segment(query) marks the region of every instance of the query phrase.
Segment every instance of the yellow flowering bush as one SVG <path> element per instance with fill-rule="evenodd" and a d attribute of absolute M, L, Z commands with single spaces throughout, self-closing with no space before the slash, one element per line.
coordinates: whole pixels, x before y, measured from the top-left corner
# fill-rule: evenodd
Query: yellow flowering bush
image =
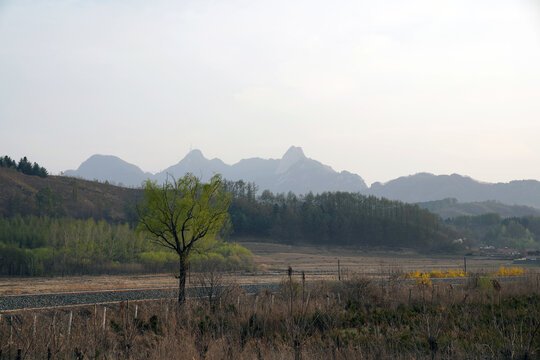
<path fill-rule="evenodd" d="M 524 274 L 524 270 L 522 268 L 516 267 L 512 267 L 506 268 L 502 265 L 499 270 L 495 273 L 494 272 L 493 276 L 519 276 Z"/>
<path fill-rule="evenodd" d="M 441 270 L 433 270 L 430 272 L 423 272 L 417 270 L 406 274 L 406 278 L 417 279 L 421 279 L 428 278 L 426 279 L 437 278 L 451 278 L 466 277 L 469 275 L 461 269 L 448 269 L 443 271 Z"/>
<path fill-rule="evenodd" d="M 420 276 L 416 278 L 415 278 L 418 285 L 429 287 L 433 286 L 432 285 L 432 282 L 428 273 L 420 273 Z"/>

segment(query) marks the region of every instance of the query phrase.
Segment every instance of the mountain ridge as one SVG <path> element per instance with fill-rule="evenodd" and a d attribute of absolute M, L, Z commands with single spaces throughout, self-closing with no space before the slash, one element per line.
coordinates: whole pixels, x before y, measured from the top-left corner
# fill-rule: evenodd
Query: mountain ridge
<path fill-rule="evenodd" d="M 397 178 L 383 184 L 375 182 L 365 194 L 412 203 L 418 203 L 453 198 L 460 202 L 467 203 L 489 201 L 496 201 L 511 205 L 522 205 L 531 207 L 540 208 L 540 182 L 536 180 L 515 180 L 505 183 L 491 183 L 478 181 L 470 177 L 457 174 L 445 175 L 436 175 L 424 172 Z"/>
<path fill-rule="evenodd" d="M 234 181 L 241 180 L 255 183 L 260 191 L 268 189 L 273 192 L 282 193 L 293 192 L 297 194 L 316 193 L 331 191 L 359 192 L 363 194 L 411 203 L 419 203 L 453 198 L 462 203 L 494 201 L 510 205 L 520 205 L 540 209 L 540 182 L 536 180 L 515 180 L 505 183 L 494 183 L 482 182 L 467 176 L 457 174 L 439 175 L 425 172 L 399 177 L 384 183 L 375 182 L 369 188 L 360 175 L 345 171 L 337 172 L 327 165 L 306 156 L 301 147 L 291 146 L 280 159 L 265 159 L 258 157 L 243 159 L 231 165 L 225 163 L 218 158 L 208 159 L 197 149 L 191 151 L 177 163 L 155 174 L 145 172 L 136 165 L 128 163 L 117 157 L 108 155 L 94 155 L 82 163 L 78 170 L 67 170 L 64 175 L 110 182 L 127 186 L 140 186 L 144 180 L 149 179 L 161 182 L 165 180 L 168 174 L 178 178 L 189 172 L 206 180 L 218 172 L 226 179 Z"/>
<path fill-rule="evenodd" d="M 212 176 L 219 173 L 226 179 L 234 181 L 242 180 L 256 183 L 260 190 L 268 189 L 274 192 L 287 192 L 291 191 L 299 194 L 311 192 L 340 191 L 358 192 L 368 188 L 364 181 L 359 175 L 346 172 L 336 172 L 329 166 L 310 158 L 306 157 L 301 147 L 291 146 L 281 159 L 271 159 L 253 158 L 243 159 L 232 165 L 228 165 L 218 158 L 207 159 L 199 149 L 192 150 L 182 159 L 177 163 L 155 174 L 145 172 L 135 165 L 124 161 L 117 157 L 110 155 L 94 155 L 82 163 L 77 170 L 66 170 L 63 175 L 119 183 L 129 186 L 140 186 L 143 181 L 147 179 L 163 182 L 169 174 L 177 178 L 189 172 L 206 181 Z"/>

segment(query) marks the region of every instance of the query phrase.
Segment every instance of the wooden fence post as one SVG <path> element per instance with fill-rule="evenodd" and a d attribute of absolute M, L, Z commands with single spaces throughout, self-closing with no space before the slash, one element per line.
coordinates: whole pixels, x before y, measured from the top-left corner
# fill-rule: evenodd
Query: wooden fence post
<path fill-rule="evenodd" d="M 73 314 L 71 310 L 69 313 L 68 321 L 67 334 L 68 338 L 69 337 L 71 332 L 72 318 Z"/>
<path fill-rule="evenodd" d="M 103 314 L 102 327 L 103 331 L 105 331 L 106 325 L 106 313 L 107 309 L 105 306 L 103 309 Z"/>
<path fill-rule="evenodd" d="M 13 342 L 13 320 L 11 315 L 9 318 L 10 332 L 10 336 L 9 341 L 10 347 Z"/>
<path fill-rule="evenodd" d="M 165 307 L 165 323 L 169 322 L 168 321 L 168 304 L 166 304 Z"/>
<path fill-rule="evenodd" d="M 36 335 L 37 321 L 37 315 L 35 312 L 33 315 L 33 325 L 32 330 L 33 336 L 35 339 Z"/>

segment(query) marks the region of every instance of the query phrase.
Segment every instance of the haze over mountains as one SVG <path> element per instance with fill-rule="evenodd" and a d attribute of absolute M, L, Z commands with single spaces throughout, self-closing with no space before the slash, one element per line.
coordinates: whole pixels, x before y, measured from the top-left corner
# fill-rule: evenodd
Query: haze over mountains
<path fill-rule="evenodd" d="M 305 156 L 301 148 L 292 146 L 280 159 L 270 159 L 254 158 L 244 159 L 232 165 L 228 165 L 218 158 L 206 159 L 200 150 L 192 150 L 181 161 L 156 174 L 145 172 L 135 165 L 126 162 L 115 156 L 103 155 L 94 155 L 80 165 L 78 169 L 65 171 L 64 175 L 112 182 L 129 186 L 140 186 L 145 179 L 152 179 L 162 183 L 168 174 L 178 178 L 189 172 L 201 177 L 205 181 L 218 172 L 229 180 L 242 180 L 256 183 L 261 191 L 267 189 L 276 193 L 292 191 L 297 194 L 304 194 L 310 192 L 338 191 L 359 192 L 364 194 L 412 203 L 425 202 L 451 198 L 455 199 L 459 202 L 471 202 L 496 201 L 511 205 L 522 205 L 540 208 L 540 182 L 533 180 L 512 181 L 508 183 L 486 183 L 477 181 L 469 177 L 456 174 L 448 175 L 436 175 L 424 173 L 401 177 L 383 184 L 378 182 L 368 188 L 361 176 L 346 171 L 336 172 L 331 167 Z"/>
<path fill-rule="evenodd" d="M 186 172 L 190 172 L 206 181 L 215 174 L 221 174 L 226 179 L 235 181 L 240 180 L 256 183 L 260 190 L 267 189 L 278 193 L 291 191 L 298 194 L 312 192 L 317 193 L 328 191 L 338 191 L 361 192 L 367 189 L 365 182 L 360 176 L 346 171 L 336 172 L 330 167 L 305 156 L 301 148 L 292 146 L 280 159 L 270 159 L 254 158 L 244 159 L 232 165 L 226 164 L 219 159 L 206 159 L 200 150 L 192 150 L 179 162 L 156 174 L 145 172 L 135 165 L 126 162 L 115 156 L 94 155 L 80 165 L 78 169 L 65 171 L 63 175 L 113 182 L 129 186 L 140 186 L 144 180 L 151 179 L 160 182 L 164 181 L 169 174 L 177 178 L 183 176 Z"/>
<path fill-rule="evenodd" d="M 401 177 L 383 184 L 379 183 L 372 184 L 367 193 L 380 197 L 412 203 L 425 202 L 449 198 L 453 198 L 460 202 L 473 202 L 496 201 L 511 205 L 522 205 L 540 208 L 540 182 L 535 180 L 519 180 L 506 183 L 487 183 L 477 181 L 469 177 L 456 174 L 448 175 L 435 175 L 427 173 L 421 173 L 413 175 Z"/>

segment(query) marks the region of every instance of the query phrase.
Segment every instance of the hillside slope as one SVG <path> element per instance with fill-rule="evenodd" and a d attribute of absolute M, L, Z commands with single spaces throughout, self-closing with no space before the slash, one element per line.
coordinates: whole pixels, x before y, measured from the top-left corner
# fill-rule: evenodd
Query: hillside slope
<path fill-rule="evenodd" d="M 142 191 L 90 181 L 60 176 L 49 176 L 45 178 L 23 174 L 12 169 L 0 168 L 0 216 L 11 216 L 15 214 L 26 215 L 49 215 L 57 216 L 68 215 L 75 218 L 89 218 L 102 219 L 115 222 L 135 221 L 134 205 L 142 196 Z"/>
<path fill-rule="evenodd" d="M 448 199 L 417 203 L 417 205 L 439 215 L 444 219 L 453 218 L 460 216 L 473 216 L 491 213 L 499 214 L 502 218 L 512 217 L 535 216 L 540 216 L 540 210 L 532 207 L 517 205 L 509 205 L 494 201 L 490 201 L 463 203 L 456 201 L 458 199 L 450 198 Z"/>

